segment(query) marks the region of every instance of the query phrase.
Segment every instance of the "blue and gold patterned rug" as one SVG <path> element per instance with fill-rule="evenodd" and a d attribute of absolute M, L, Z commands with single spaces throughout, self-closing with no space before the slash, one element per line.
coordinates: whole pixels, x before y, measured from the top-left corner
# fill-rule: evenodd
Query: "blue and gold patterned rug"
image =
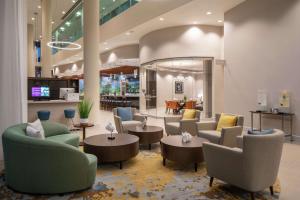
<path fill-rule="evenodd" d="M 66 194 L 62 196 L 34 196 L 16 193 L 6 187 L 3 174 L 0 177 L 0 199 L 45 199 L 49 200 L 90 199 L 100 200 L 105 199 L 156 199 L 177 200 L 208 199 L 230 199 L 235 200 L 250 199 L 249 194 L 246 192 L 217 180 L 214 181 L 213 187 L 209 188 L 209 178 L 206 174 L 205 166 L 201 165 L 198 169 L 198 172 L 194 172 L 193 165 L 189 166 L 178 166 L 176 163 L 168 162 L 166 168 L 162 164 L 162 160 L 161 156 L 158 152 L 141 150 L 137 157 L 123 164 L 123 170 L 120 170 L 117 165 L 110 164 L 99 166 L 96 179 L 94 186 L 90 190 L 74 193 Z M 256 194 L 256 199 L 264 200 L 269 199 L 279 199 L 280 187 L 278 181 L 274 189 L 275 194 L 272 198 L 266 188 L 266 190 Z"/>

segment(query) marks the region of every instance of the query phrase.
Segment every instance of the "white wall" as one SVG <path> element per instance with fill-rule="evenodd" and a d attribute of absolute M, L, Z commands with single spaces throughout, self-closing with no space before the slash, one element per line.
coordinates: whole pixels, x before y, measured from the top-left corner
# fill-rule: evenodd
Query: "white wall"
<path fill-rule="evenodd" d="M 139 46 L 138 44 L 134 44 L 132 45 L 128 45 L 119 47 L 103 53 L 100 55 L 101 63 L 103 63 L 103 64 L 115 62 L 120 59 L 134 59 L 139 58 Z"/>
<path fill-rule="evenodd" d="M 225 68 L 225 111 L 229 112 L 243 114 L 246 118 L 245 124 L 250 125 L 250 117 L 249 110 L 256 110 L 256 105 L 257 90 L 262 89 L 267 91 L 272 105 L 278 104 L 278 97 L 281 90 L 289 90 L 291 93 L 291 102 L 292 110 L 296 115 L 294 123 L 295 132 L 300 136 L 300 92 L 299 88 L 300 84 L 300 70 L 299 66 L 300 60 L 300 28 L 299 24 L 300 14 L 300 1 L 294 0 L 289 0 L 285 1 L 279 0 L 251 0 L 245 2 L 229 11 L 225 15 L 225 57 L 227 65 Z M 280 121 L 272 123 L 267 120 L 267 124 L 271 127 L 280 127 Z"/>
<path fill-rule="evenodd" d="M 140 43 L 140 58 L 141 64 L 155 60 L 160 59 L 170 58 L 177 57 L 213 57 L 216 59 L 221 59 L 222 53 L 223 27 L 219 26 L 212 26 L 194 25 L 192 26 L 183 26 L 167 28 L 151 32 L 141 38 Z"/>

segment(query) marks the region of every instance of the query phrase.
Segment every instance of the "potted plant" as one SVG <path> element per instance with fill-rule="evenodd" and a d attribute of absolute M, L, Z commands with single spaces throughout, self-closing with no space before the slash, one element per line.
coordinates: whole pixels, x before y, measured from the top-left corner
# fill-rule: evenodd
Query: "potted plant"
<path fill-rule="evenodd" d="M 78 105 L 78 107 L 80 118 L 80 123 L 83 124 L 87 124 L 88 122 L 88 118 L 91 110 L 93 106 L 93 102 L 92 104 L 89 100 L 84 100 L 86 99 L 82 100 Z"/>

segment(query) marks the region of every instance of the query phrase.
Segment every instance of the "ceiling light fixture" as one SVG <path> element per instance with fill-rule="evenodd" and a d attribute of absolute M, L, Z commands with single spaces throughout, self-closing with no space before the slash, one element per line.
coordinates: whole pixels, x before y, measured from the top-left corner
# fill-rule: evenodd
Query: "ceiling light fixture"
<path fill-rule="evenodd" d="M 48 42 L 47 45 L 48 47 L 56 49 L 65 50 L 76 50 L 81 49 L 81 45 L 76 43 L 64 41 L 54 41 L 52 42 Z M 58 45 L 67 45 L 67 47 L 62 47 Z"/>
<path fill-rule="evenodd" d="M 164 21 L 164 18 L 162 17 L 159 18 L 160 21 Z"/>
<path fill-rule="evenodd" d="M 109 43 L 105 42 L 102 44 L 106 45 Z"/>
<path fill-rule="evenodd" d="M 73 3 L 77 2 L 75 1 L 77 0 L 72 0 Z"/>
<path fill-rule="evenodd" d="M 106 46 L 105 50 L 109 50 L 108 46 L 107 48 Z"/>
<path fill-rule="evenodd" d="M 212 15 L 212 12 L 211 11 L 207 11 L 206 14 L 207 15 Z"/>
<path fill-rule="evenodd" d="M 38 5 L 37 8 L 40 9 L 41 9 L 41 5 Z"/>
<path fill-rule="evenodd" d="M 65 14 L 67 13 L 64 11 L 62 11 L 63 16 Z"/>
<path fill-rule="evenodd" d="M 218 23 L 222 23 L 224 21 L 222 20 L 217 20 Z"/>
<path fill-rule="evenodd" d="M 193 22 L 194 26 L 195 25 L 199 23 L 196 21 Z"/>
<path fill-rule="evenodd" d="M 56 22 L 52 21 L 51 24 L 54 24 Z"/>
<path fill-rule="evenodd" d="M 31 18 L 33 22 L 35 19 L 33 16 L 32 18 Z"/>

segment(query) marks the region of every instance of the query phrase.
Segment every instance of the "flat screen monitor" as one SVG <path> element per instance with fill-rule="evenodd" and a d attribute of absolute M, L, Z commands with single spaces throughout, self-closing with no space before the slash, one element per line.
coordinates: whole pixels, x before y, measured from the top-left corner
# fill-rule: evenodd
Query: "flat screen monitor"
<path fill-rule="evenodd" d="M 66 94 L 71 93 L 75 93 L 75 89 L 73 88 L 60 88 L 59 98 L 62 99 L 64 99 L 66 95 Z"/>
<path fill-rule="evenodd" d="M 49 98 L 50 96 L 50 88 L 47 86 L 33 86 L 31 92 L 32 90 L 32 97 L 35 98 Z"/>

